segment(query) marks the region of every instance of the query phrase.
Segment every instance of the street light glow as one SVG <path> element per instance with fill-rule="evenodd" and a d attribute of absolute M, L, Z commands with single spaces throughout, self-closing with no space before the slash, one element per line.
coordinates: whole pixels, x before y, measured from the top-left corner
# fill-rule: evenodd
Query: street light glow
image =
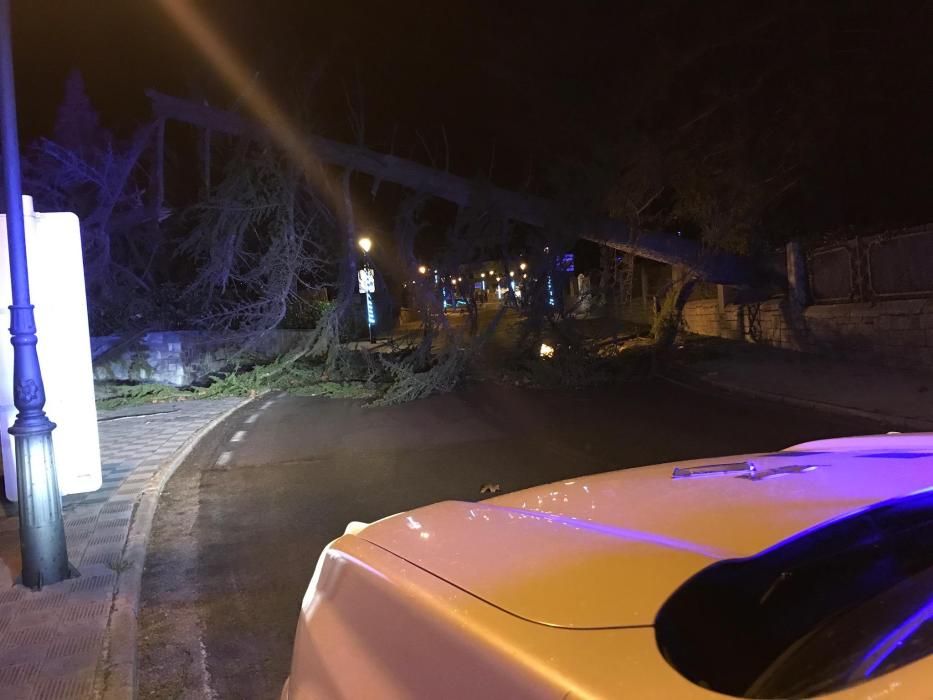
<path fill-rule="evenodd" d="M 522 271 L 526 270 L 527 266 L 528 265 L 524 262 L 521 262 L 520 264 L 520 268 Z"/>
<path fill-rule="evenodd" d="M 509 274 L 510 277 L 514 277 L 514 271 L 510 271 Z"/>
<path fill-rule="evenodd" d="M 485 278 L 486 274 L 487 273 L 483 272 L 481 274 L 481 278 Z"/>
<path fill-rule="evenodd" d="M 426 274 L 427 270 L 426 266 L 422 265 L 418 268 L 419 273 L 423 275 Z"/>
<path fill-rule="evenodd" d="M 364 237 L 359 239 L 358 244 L 361 249 L 366 253 L 370 251 L 372 246 L 372 242 L 370 238 Z"/>

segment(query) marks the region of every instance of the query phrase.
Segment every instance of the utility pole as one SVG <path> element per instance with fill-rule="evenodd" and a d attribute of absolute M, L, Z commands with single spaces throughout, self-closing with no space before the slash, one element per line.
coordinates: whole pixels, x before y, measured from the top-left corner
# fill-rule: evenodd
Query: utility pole
<path fill-rule="evenodd" d="M 15 446 L 22 559 L 22 584 L 35 590 L 68 578 L 69 569 L 59 486 L 55 464 L 51 433 L 55 426 L 44 413 L 45 394 L 36 347 L 37 339 L 33 306 L 30 302 L 13 70 L 10 0 L 0 0 L 0 114 L 7 211 L 6 219 L 12 287 L 11 340 L 14 350 L 13 374 L 14 404 L 18 412 L 15 422 L 9 431 L 14 437 Z"/>

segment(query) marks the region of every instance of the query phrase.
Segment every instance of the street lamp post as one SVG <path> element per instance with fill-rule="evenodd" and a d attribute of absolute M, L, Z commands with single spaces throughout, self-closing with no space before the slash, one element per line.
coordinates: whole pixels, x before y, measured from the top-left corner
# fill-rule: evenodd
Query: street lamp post
<path fill-rule="evenodd" d="M 372 298 L 373 287 L 371 283 L 373 278 L 368 259 L 368 254 L 372 246 L 371 238 L 364 237 L 359 239 L 358 244 L 363 252 L 363 268 L 364 274 L 360 279 L 362 284 L 365 277 L 366 283 L 365 292 L 368 334 L 370 343 L 374 343 L 373 332 L 373 326 L 375 322 L 375 311 Z"/>
<path fill-rule="evenodd" d="M 18 493 L 23 585 L 36 589 L 69 578 L 69 569 L 59 485 L 55 465 L 51 433 L 55 426 L 44 413 L 45 394 L 36 347 L 37 340 L 34 313 L 29 291 L 11 43 L 10 0 L 0 0 L 0 120 L 2 124 L 2 148 L 7 206 L 7 229 L 12 292 L 10 339 L 14 348 L 13 372 L 14 404 L 18 412 L 10 433 L 14 436 Z"/>

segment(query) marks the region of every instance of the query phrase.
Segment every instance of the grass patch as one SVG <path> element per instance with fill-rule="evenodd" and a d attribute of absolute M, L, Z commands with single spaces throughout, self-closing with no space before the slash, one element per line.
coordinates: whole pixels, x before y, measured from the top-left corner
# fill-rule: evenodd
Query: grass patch
<path fill-rule="evenodd" d="M 99 393 L 96 402 L 98 409 L 114 409 L 129 406 L 149 404 L 197 398 L 192 391 L 162 384 L 119 384 L 110 386 L 102 385 L 95 386 Z"/>

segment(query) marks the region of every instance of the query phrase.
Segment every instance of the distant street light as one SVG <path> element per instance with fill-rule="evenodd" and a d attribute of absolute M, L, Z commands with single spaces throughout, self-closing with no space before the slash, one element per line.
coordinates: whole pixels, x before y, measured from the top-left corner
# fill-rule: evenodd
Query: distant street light
<path fill-rule="evenodd" d="M 494 271 L 493 270 L 489 270 L 489 275 L 492 276 L 494 275 Z"/>
<path fill-rule="evenodd" d="M 422 265 L 418 268 L 419 273 L 423 275 L 426 274 L 427 270 L 426 266 Z"/>
<path fill-rule="evenodd" d="M 370 238 L 366 237 L 361 237 L 358 242 L 359 247 L 366 253 L 370 251 L 372 246 L 372 242 Z"/>
<path fill-rule="evenodd" d="M 509 274 L 510 277 L 514 277 L 514 271 L 510 271 Z"/>
<path fill-rule="evenodd" d="M 520 264 L 520 268 L 522 271 L 526 270 L 527 266 L 528 265 L 524 262 L 521 262 Z"/>
<path fill-rule="evenodd" d="M 486 277 L 486 273 L 484 272 L 482 273 L 481 274 L 481 278 L 485 278 Z"/>

